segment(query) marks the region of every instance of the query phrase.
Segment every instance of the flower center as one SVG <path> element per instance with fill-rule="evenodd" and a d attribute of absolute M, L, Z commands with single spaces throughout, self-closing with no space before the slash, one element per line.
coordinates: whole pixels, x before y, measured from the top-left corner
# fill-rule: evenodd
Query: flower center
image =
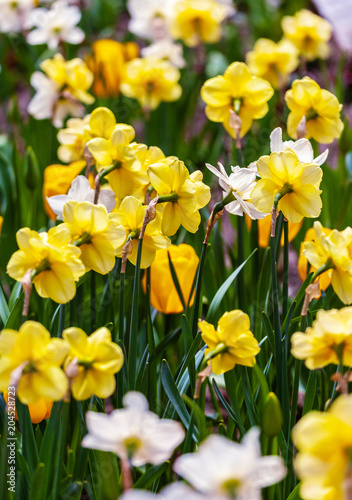
<path fill-rule="evenodd" d="M 222 488 L 227 494 L 232 499 L 236 499 L 237 495 L 238 488 L 240 484 L 240 481 L 237 479 L 229 479 L 222 484 Z"/>
<path fill-rule="evenodd" d="M 35 361 L 30 361 L 25 367 L 22 372 L 24 374 L 35 373 L 37 370 L 36 366 L 34 362 Z"/>
<path fill-rule="evenodd" d="M 82 246 L 83 244 L 87 244 L 91 243 L 91 234 L 87 232 L 85 232 L 80 235 L 80 236 L 74 243 L 75 246 Z"/>
<path fill-rule="evenodd" d="M 315 109 L 314 108 L 310 108 L 306 114 L 306 121 L 308 121 L 317 118 L 319 116 Z"/>
<path fill-rule="evenodd" d="M 87 358 L 82 358 L 84 359 L 78 360 L 77 364 L 80 366 L 84 367 L 85 370 L 88 370 L 92 368 L 94 363 L 95 362 L 91 359 Z"/>
<path fill-rule="evenodd" d="M 41 272 L 43 271 L 50 270 L 50 263 L 48 258 L 44 258 L 36 268 L 35 271 L 35 275 L 37 275 Z"/>
<path fill-rule="evenodd" d="M 234 110 L 238 116 L 241 107 L 242 105 L 243 99 L 241 98 L 236 98 L 233 100 L 233 104 Z"/>
<path fill-rule="evenodd" d="M 133 436 L 126 438 L 123 442 L 123 443 L 126 448 L 129 460 L 130 459 L 131 459 L 135 452 L 141 447 L 142 443 L 142 442 L 138 437 Z"/>

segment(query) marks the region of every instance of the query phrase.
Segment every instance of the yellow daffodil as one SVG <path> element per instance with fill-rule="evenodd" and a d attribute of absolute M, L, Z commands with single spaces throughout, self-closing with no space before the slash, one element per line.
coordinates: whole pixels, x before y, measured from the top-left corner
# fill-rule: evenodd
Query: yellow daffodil
<path fill-rule="evenodd" d="M 250 321 L 248 315 L 238 309 L 224 314 L 220 319 L 216 331 L 213 325 L 201 320 L 197 323 L 202 333 L 202 338 L 208 347 L 205 352 L 205 358 L 212 359 L 212 369 L 215 374 L 219 374 L 229 371 L 237 364 L 251 367 L 256 363 L 255 356 L 259 353 L 260 349 L 257 341 L 250 330 Z"/>
<path fill-rule="evenodd" d="M 156 109 L 161 102 L 170 102 L 178 100 L 182 93 L 182 89 L 178 82 L 180 78 L 180 74 L 179 70 L 167 61 L 151 57 L 134 59 L 126 64 L 124 74 L 120 88 L 122 94 L 138 100 L 143 110 L 148 111 Z"/>
<path fill-rule="evenodd" d="M 308 327 L 305 333 L 299 332 L 294 333 L 291 338 L 292 346 L 291 352 L 293 356 L 299 359 L 304 359 L 307 367 L 311 370 L 324 367 L 332 363 L 338 365 L 341 361 L 344 366 L 352 366 L 352 307 L 346 307 L 339 310 L 335 309 L 327 311 L 322 310 L 318 311 L 316 319 L 313 323 L 312 327 Z"/>
<path fill-rule="evenodd" d="M 81 252 L 79 248 L 69 244 L 71 239 L 71 235 L 67 228 L 60 225 L 49 230 L 48 233 L 44 232 L 38 233 L 27 228 L 23 228 L 18 231 L 16 235 L 18 245 L 20 249 L 13 254 L 7 266 L 7 271 L 9 275 L 17 281 L 21 281 L 28 270 L 32 271 L 32 280 L 39 295 L 45 298 L 49 297 L 53 300 L 59 303 L 65 303 L 71 300 L 74 296 L 76 292 L 76 287 L 75 283 L 85 272 L 85 268 L 80 259 Z"/>
<path fill-rule="evenodd" d="M 29 415 L 30 413 L 31 422 L 35 424 L 42 422 L 45 419 L 49 418 L 50 416 L 53 404 L 53 401 L 48 401 L 41 397 L 39 400 L 34 403 L 28 405 Z M 6 403 L 8 403 L 8 394 L 5 392 L 3 395 Z M 17 421 L 18 419 L 17 408 L 15 411 L 15 417 Z"/>
<path fill-rule="evenodd" d="M 266 79 L 276 89 L 284 86 L 287 82 L 289 75 L 298 67 L 298 52 L 294 45 L 288 41 L 284 39 L 277 43 L 269 39 L 262 38 L 256 41 L 252 51 L 247 53 L 246 60 L 248 66 L 253 75 Z"/>
<path fill-rule="evenodd" d="M 303 217 L 318 217 L 320 213 L 322 206 L 319 187 L 322 176 L 322 170 L 317 164 L 311 163 L 301 163 L 297 155 L 292 149 L 288 148 L 282 152 L 274 152 L 269 156 L 262 156 L 257 162 L 258 171 L 261 178 L 257 183 L 251 194 L 251 198 L 257 210 L 266 213 L 270 212 L 277 194 L 281 193 L 281 198 L 278 204 L 278 208 L 290 222 L 297 223 L 301 221 Z"/>
<path fill-rule="evenodd" d="M 95 41 L 92 45 L 93 55 L 86 59 L 87 65 L 94 75 L 93 91 L 96 96 L 105 98 L 118 96 L 120 92 L 120 85 L 125 63 L 133 59 L 138 57 L 139 49 L 137 44 L 133 42 L 122 43 L 109 39 L 102 39 Z"/>
<path fill-rule="evenodd" d="M 282 19 L 282 27 L 285 37 L 293 43 L 301 55 L 309 61 L 313 60 L 317 58 L 326 59 L 330 53 L 330 49 L 328 43 L 332 34 L 332 27 L 329 22 L 308 10 L 304 9 L 299 11 L 293 16 L 284 16 Z"/>
<path fill-rule="evenodd" d="M 56 219 L 56 215 L 50 207 L 47 201 L 49 197 L 67 193 L 73 181 L 86 166 L 86 161 L 76 161 L 67 166 L 56 164 L 46 167 L 44 171 L 43 194 L 44 208 L 50 219 L 54 220 Z"/>
<path fill-rule="evenodd" d="M 147 206 L 143 206 L 142 202 L 131 196 L 127 196 L 122 202 L 116 214 L 116 219 L 125 229 L 126 238 L 132 239 L 132 251 L 128 258 L 135 266 L 136 262 L 139 235 L 142 228 Z M 141 268 L 145 268 L 149 267 L 155 258 L 156 251 L 160 249 L 166 248 L 170 245 L 170 241 L 161 231 L 161 214 L 157 212 L 155 219 L 146 226 L 143 242 L 141 261 Z M 118 257 L 122 257 L 122 251 L 123 245 L 115 252 Z"/>
<path fill-rule="evenodd" d="M 92 137 L 89 130 L 89 125 L 90 115 L 86 115 L 83 119 L 77 118 L 72 118 L 67 121 L 67 128 L 61 129 L 58 133 L 57 137 L 60 144 L 57 153 L 60 160 L 65 163 L 69 163 L 83 159 L 84 147 L 87 141 L 91 139 Z"/>
<path fill-rule="evenodd" d="M 7 391 L 9 385 L 14 385 L 12 379 L 16 378 L 18 382 L 17 394 L 20 401 L 25 404 L 33 404 L 42 398 L 53 401 L 58 401 L 64 397 L 68 389 L 68 380 L 63 371 L 60 367 L 69 351 L 69 346 L 64 340 L 50 337 L 50 333 L 39 322 L 27 321 L 20 328 L 18 332 L 13 330 L 3 330 L 0 334 L 0 391 Z M 16 368 L 19 373 L 12 374 Z"/>
<path fill-rule="evenodd" d="M 306 233 L 303 241 L 300 246 L 300 251 L 298 261 L 298 273 L 300 278 L 303 282 L 306 278 L 308 274 L 308 266 L 309 264 L 307 258 L 303 253 L 304 247 L 306 242 L 313 241 L 314 243 L 316 237 L 314 228 L 310 228 Z M 319 281 L 319 289 L 326 290 L 331 283 L 331 277 L 329 271 L 320 274 L 315 281 Z M 332 230 L 323 226 L 322 228 L 323 233 L 327 236 L 331 235 Z M 309 272 L 316 272 L 317 268 L 311 265 L 309 268 Z M 316 298 L 319 298 L 321 295 L 320 291 Z"/>
<path fill-rule="evenodd" d="M 158 196 L 166 203 L 163 210 L 162 227 L 162 232 L 168 236 L 174 235 L 181 224 L 184 227 L 190 232 L 195 233 L 199 226 L 201 218 L 199 213 L 199 209 L 206 205 L 210 199 L 210 188 L 202 183 L 202 172 L 196 171 L 191 177 L 184 163 L 175 157 L 168 157 L 150 166 L 147 171 L 151 184 L 156 191 Z"/>
<path fill-rule="evenodd" d="M 295 80 L 292 85 L 292 89 L 287 91 L 285 95 L 286 103 L 290 111 L 287 123 L 287 132 L 292 138 L 297 139 L 297 127 L 305 116 L 306 138 L 312 138 L 321 143 L 331 143 L 335 138 L 339 138 L 343 129 L 343 123 L 340 117 L 340 113 L 342 106 L 334 95 L 330 92 L 320 88 L 318 84 L 313 80 L 307 76 L 300 80 Z"/>
<path fill-rule="evenodd" d="M 262 219 L 258 219 L 258 243 L 261 248 L 267 248 L 269 244 L 270 239 L 271 223 L 271 216 L 270 214 Z M 299 232 L 301 228 L 303 223 L 303 218 L 300 223 L 296 223 L 288 222 L 288 238 L 290 243 L 296 236 Z M 252 221 L 249 216 L 246 215 L 246 223 L 248 230 L 251 230 L 252 225 Z M 280 245 L 284 247 L 284 234 L 282 233 L 280 241 Z"/>
<path fill-rule="evenodd" d="M 63 331 L 63 337 L 68 343 L 70 347 L 70 351 L 65 364 L 66 370 L 69 365 L 73 363 L 78 371 L 74 376 L 71 387 L 74 398 L 78 400 L 84 400 L 94 395 L 104 399 L 111 396 L 115 389 L 116 384 L 114 375 L 120 371 L 124 361 L 124 357 L 121 348 L 111 340 L 111 332 L 105 327 L 100 328 L 88 336 L 81 328 L 71 327 Z M 71 372 L 75 372 L 74 367 Z"/>
<path fill-rule="evenodd" d="M 263 118 L 269 110 L 267 102 L 272 96 L 274 92 L 269 82 L 261 78 L 253 76 L 246 65 L 240 62 L 233 62 L 226 70 L 223 76 L 217 76 L 206 81 L 201 89 L 201 96 L 203 100 L 207 105 L 205 109 L 206 114 L 209 120 L 216 122 L 222 122 L 224 127 L 232 137 L 236 136 L 233 127 L 230 126 L 230 110 L 235 111 L 242 121 L 240 136 L 242 137 L 247 133 L 251 126 L 254 119 Z"/>
<path fill-rule="evenodd" d="M 190 245 L 184 244 L 179 245 L 171 245 L 166 249 L 158 250 L 154 261 L 151 266 L 150 293 L 151 305 L 159 311 L 165 314 L 175 314 L 183 311 L 183 307 L 172 278 L 169 262 L 169 256 L 172 261 L 186 306 L 190 302 L 190 307 L 193 304 L 194 294 L 190 300 L 190 295 L 194 278 L 198 267 L 199 259 L 194 249 Z M 143 281 L 144 290 L 146 290 L 146 276 L 144 276 Z"/>
<path fill-rule="evenodd" d="M 311 265 L 318 269 L 324 266 L 330 279 L 334 290 L 340 299 L 345 304 L 352 304 L 352 230 L 349 226 L 343 231 L 332 230 L 325 231 L 320 222 L 316 221 L 314 224 L 314 241 L 309 241 L 304 243 L 304 247 L 303 254 L 308 260 Z"/>
<path fill-rule="evenodd" d="M 111 271 L 115 264 L 115 250 L 123 244 L 125 240 L 125 229 L 116 221 L 116 214 L 108 213 L 106 207 L 102 205 L 95 205 L 89 202 L 79 202 L 72 200 L 66 202 L 63 208 L 63 215 L 64 227 L 68 229 L 71 235 L 71 243 L 79 246 L 81 252 L 80 258 L 87 269 L 91 269 L 101 274 L 105 274 Z"/>
<path fill-rule="evenodd" d="M 215 43 L 219 41 L 222 33 L 221 24 L 228 15 L 230 11 L 228 6 L 214 0 L 179 0 L 176 5 L 176 12 L 173 24 L 171 28 L 172 35 L 176 39 L 182 39 L 188 47 L 192 47 L 196 46 L 203 42 L 206 43 Z"/>
<path fill-rule="evenodd" d="M 296 461 L 296 466 L 299 477 L 302 480 L 299 493 L 302 500 L 347 500 L 349 496 L 351 480 L 352 419 L 352 395 L 340 395 L 333 403 L 327 412 L 311 411 L 302 418 L 294 428 L 293 433 L 293 441 L 298 450 Z"/>

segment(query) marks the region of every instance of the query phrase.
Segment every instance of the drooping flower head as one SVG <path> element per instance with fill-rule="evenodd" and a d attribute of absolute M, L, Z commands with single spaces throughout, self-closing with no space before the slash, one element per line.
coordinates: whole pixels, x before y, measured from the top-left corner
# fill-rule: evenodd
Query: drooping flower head
<path fill-rule="evenodd" d="M 292 149 L 288 148 L 284 152 L 273 153 L 269 156 L 262 156 L 257 162 L 258 173 L 262 177 L 257 183 L 251 194 L 251 198 L 257 210 L 268 213 L 270 212 L 277 194 L 281 193 L 282 196 L 278 203 L 278 208 L 290 222 L 297 223 L 301 221 L 303 217 L 307 217 L 314 218 L 319 216 L 322 206 L 319 187 L 322 177 L 322 170 L 316 163 L 301 163 L 296 153 Z"/>
<path fill-rule="evenodd" d="M 309 61 L 313 60 L 317 58 L 326 59 L 330 53 L 330 49 L 328 43 L 332 34 L 332 27 L 329 22 L 306 9 L 302 9 L 293 16 L 284 16 L 282 19 L 282 28 L 284 32 L 284 36 L 293 43 L 301 55 Z"/>
<path fill-rule="evenodd" d="M 311 369 L 323 368 L 331 363 L 337 365 L 341 362 L 346 366 L 352 366 L 352 307 L 346 307 L 339 310 L 335 309 L 327 311 L 322 310 L 318 311 L 316 319 L 313 323 L 312 327 L 308 327 L 305 333 L 299 332 L 294 333 L 291 338 L 292 346 L 291 352 L 293 356 L 299 359 L 304 359 L 307 367 Z"/>
<path fill-rule="evenodd" d="M 197 323 L 202 333 L 202 337 L 207 346 L 205 353 L 205 357 L 216 349 L 222 351 L 212 359 L 212 369 L 215 374 L 219 374 L 229 371 L 237 364 L 245 366 L 252 366 L 256 363 L 255 356 L 259 353 L 260 349 L 257 341 L 250 330 L 250 321 L 248 315 L 239 310 L 233 310 L 224 314 L 220 319 L 216 331 L 213 325 L 201 320 Z"/>
<path fill-rule="evenodd" d="M 106 398 L 112 395 L 116 387 L 116 383 L 114 375 L 121 369 L 124 359 L 122 351 L 120 347 L 111 340 L 111 332 L 105 327 L 100 328 L 88 336 L 81 328 L 71 327 L 63 331 L 63 338 L 68 342 L 70 349 L 65 364 L 65 368 L 71 367 L 70 371 L 74 371 L 72 364 L 76 366 L 77 371 L 72 378 L 71 388 L 74 398 L 78 400 L 84 400 L 89 398 L 93 395 L 102 398 Z"/>
<path fill-rule="evenodd" d="M 313 80 L 307 76 L 300 80 L 295 80 L 292 85 L 292 89 L 288 90 L 285 95 L 286 103 L 290 111 L 287 123 L 287 132 L 292 138 L 297 139 L 297 129 L 303 118 L 305 118 L 306 138 L 312 138 L 321 143 L 331 143 L 335 138 L 339 138 L 343 129 L 343 123 L 340 117 L 340 113 L 342 106 L 334 95 L 330 92 L 320 88 L 318 84 Z"/>
<path fill-rule="evenodd" d="M 149 411 L 147 399 L 141 393 L 129 392 L 124 397 L 123 401 L 125 408 L 114 411 L 108 415 L 89 411 L 86 415 L 88 434 L 83 438 L 82 447 L 114 452 L 121 458 L 130 460 L 131 464 L 138 467 L 149 463 L 158 465 L 168 460 L 177 446 L 183 441 L 185 433 L 181 425 L 176 421 L 165 419 L 161 419 L 155 414 Z"/>
<path fill-rule="evenodd" d="M 298 67 L 298 51 L 292 43 L 284 39 L 277 43 L 269 39 L 260 38 L 256 42 L 252 51 L 248 52 L 246 56 L 246 61 L 249 68 L 253 75 L 266 79 L 276 89 L 284 86 L 287 82 L 289 75 Z"/>
<path fill-rule="evenodd" d="M 49 230 L 48 233 L 44 232 L 38 233 L 27 228 L 23 228 L 18 231 L 16 235 L 19 250 L 12 255 L 7 266 L 7 272 L 14 279 L 18 281 L 22 280 L 26 272 L 30 270 L 33 274 L 32 280 L 37 292 L 41 297 L 50 298 L 59 303 L 66 303 L 72 299 L 76 292 L 76 287 L 75 283 L 86 271 L 86 270 L 80 259 L 81 252 L 80 249 L 70 244 L 71 235 L 67 228 L 60 225 Z"/>
<path fill-rule="evenodd" d="M 293 429 L 293 441 L 298 450 L 296 461 L 296 468 L 301 481 L 299 494 L 303 500 L 319 499 L 347 499 L 350 491 L 351 477 L 352 422 L 352 395 L 340 395 L 333 403 L 327 412 L 312 411 L 305 415 Z"/>
<path fill-rule="evenodd" d="M 212 121 L 217 122 L 221 122 L 227 131 L 232 137 L 236 137 L 235 131 L 230 125 L 230 121 L 231 111 L 234 111 L 240 118 L 242 123 L 240 133 L 241 138 L 247 133 L 251 126 L 254 119 L 264 118 L 269 109 L 267 103 L 272 96 L 274 92 L 269 82 L 261 78 L 253 76 L 246 65 L 240 62 L 233 62 L 226 70 L 223 76 L 217 76 L 206 81 L 202 87 L 201 92 L 201 96 L 206 105 L 205 111 L 208 118 Z"/>
<path fill-rule="evenodd" d="M 137 99 L 144 111 L 150 111 L 156 109 L 161 102 L 172 102 L 178 100 L 182 93 L 182 89 L 178 82 L 180 78 L 180 74 L 179 70 L 166 60 L 158 59 L 154 57 L 148 57 L 144 58 L 137 58 L 125 64 L 125 71 L 120 88 L 123 95 Z"/>
<path fill-rule="evenodd" d="M 200 444 L 197 452 L 184 454 L 177 459 L 174 465 L 174 471 L 183 477 L 197 490 L 210 498 L 232 499 L 245 500 L 251 499 L 256 500 L 261 498 L 260 489 L 283 480 L 286 474 L 286 469 L 280 457 L 276 456 L 260 456 L 259 428 L 252 428 L 244 438 L 242 443 L 237 443 L 218 435 L 212 435 Z"/>
<path fill-rule="evenodd" d="M 69 350 L 69 346 L 64 340 L 57 338 L 52 338 L 44 326 L 37 322 L 31 321 L 25 321 L 18 331 L 6 329 L 0 333 L 0 392 L 8 391 L 8 386 L 18 384 L 17 394 L 20 401 L 24 404 L 33 404 L 42 398 L 53 401 L 58 401 L 64 397 L 68 389 L 68 381 L 64 371 L 60 368 Z M 12 372 L 17 369 L 16 375 Z"/>

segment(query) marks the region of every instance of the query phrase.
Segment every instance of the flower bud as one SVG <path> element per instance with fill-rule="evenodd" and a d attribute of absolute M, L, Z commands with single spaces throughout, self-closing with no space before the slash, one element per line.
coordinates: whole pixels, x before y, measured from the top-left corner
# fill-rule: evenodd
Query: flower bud
<path fill-rule="evenodd" d="M 278 435 L 281 429 L 282 425 L 282 413 L 281 406 L 279 400 L 276 395 L 271 391 L 267 396 L 264 405 L 262 416 L 261 426 L 264 433 L 269 437 L 274 437 Z"/>

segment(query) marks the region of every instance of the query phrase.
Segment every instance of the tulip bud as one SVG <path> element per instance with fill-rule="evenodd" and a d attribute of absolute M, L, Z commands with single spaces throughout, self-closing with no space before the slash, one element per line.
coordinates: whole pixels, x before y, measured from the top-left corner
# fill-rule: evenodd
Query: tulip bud
<path fill-rule="evenodd" d="M 282 425 L 282 412 L 280 403 L 276 395 L 271 391 L 267 396 L 264 405 L 264 409 L 263 409 L 261 426 L 263 431 L 267 436 L 272 438 L 278 435 L 281 429 Z"/>

